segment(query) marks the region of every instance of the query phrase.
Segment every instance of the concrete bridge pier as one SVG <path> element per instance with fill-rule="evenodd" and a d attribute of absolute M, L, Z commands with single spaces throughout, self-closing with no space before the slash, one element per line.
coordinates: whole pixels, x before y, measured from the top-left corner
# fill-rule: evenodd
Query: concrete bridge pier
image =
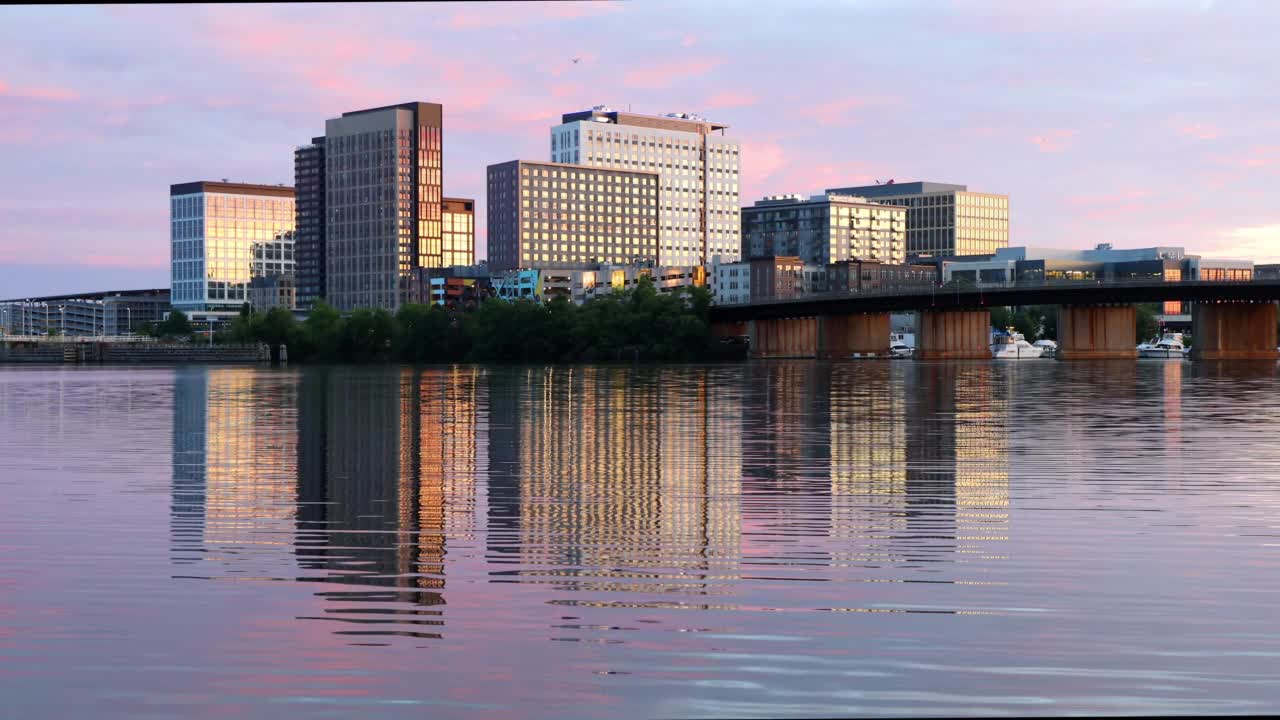
<path fill-rule="evenodd" d="M 756 358 L 814 358 L 817 353 L 817 329 L 818 321 L 816 317 L 801 317 L 795 318 L 761 319 L 749 321 L 750 356 Z"/>
<path fill-rule="evenodd" d="M 855 313 L 836 315 L 822 315 L 817 318 L 817 357 L 825 359 L 845 359 L 855 354 L 866 355 L 887 356 L 889 348 L 890 318 L 889 313 Z"/>
<path fill-rule="evenodd" d="M 717 339 L 735 337 L 749 336 L 749 323 L 746 321 L 717 321 L 710 323 L 710 334 Z"/>
<path fill-rule="evenodd" d="M 1275 302 L 1199 302 L 1194 303 L 1192 310 L 1192 345 L 1191 358 L 1199 360 L 1277 360 L 1280 356 L 1277 350 L 1277 306 Z"/>
<path fill-rule="evenodd" d="M 923 360 L 946 359 L 990 359 L 990 314 L 988 310 L 921 310 L 918 316 L 916 357 Z"/>
<path fill-rule="evenodd" d="M 1136 309 L 1131 305 L 1061 305 L 1058 312 L 1058 344 L 1057 357 L 1064 360 L 1087 359 L 1133 359 L 1137 357 L 1136 322 Z"/>

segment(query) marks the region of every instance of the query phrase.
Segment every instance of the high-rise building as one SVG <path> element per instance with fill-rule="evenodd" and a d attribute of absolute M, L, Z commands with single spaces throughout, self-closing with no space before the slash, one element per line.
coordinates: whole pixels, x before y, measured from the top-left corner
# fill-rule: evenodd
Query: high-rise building
<path fill-rule="evenodd" d="M 744 257 L 799 256 L 805 263 L 822 265 L 849 260 L 868 260 L 901 265 L 906 260 L 907 210 L 901 206 L 875 203 L 856 197 L 827 194 L 806 199 L 798 195 L 767 197 L 742 210 L 742 241 Z"/>
<path fill-rule="evenodd" d="M 431 103 L 415 102 L 344 113 L 341 117 L 327 120 L 324 149 L 325 173 L 325 293 L 332 306 L 343 311 L 361 307 L 380 307 L 393 310 L 405 301 L 414 269 L 444 265 L 442 241 L 442 105 Z"/>
<path fill-rule="evenodd" d="M 523 268 L 579 268 L 601 263 L 623 264 L 637 260 L 655 260 L 658 256 L 658 173 L 647 171 L 596 168 L 579 165 L 516 160 L 487 167 L 488 263 L 495 272 Z"/>
<path fill-rule="evenodd" d="M 248 298 L 248 285 L 253 276 L 294 273 L 295 194 L 292 186 L 200 181 L 171 185 L 171 304 L 199 322 L 214 321 L 236 314 Z"/>
<path fill-rule="evenodd" d="M 684 113 L 650 116 L 617 111 L 598 105 L 593 110 L 564 114 L 561 123 L 551 129 L 551 161 L 633 172 L 658 173 L 658 263 L 664 265 L 708 265 L 718 256 L 724 263 L 740 258 L 739 183 L 739 143 L 723 136 L 727 126 Z"/>
<path fill-rule="evenodd" d="M 891 181 L 885 184 L 828 189 L 827 194 L 859 196 L 875 202 L 906 207 L 907 253 L 914 255 L 952 256 L 989 254 L 1009 245 L 1009 208 L 1007 195 L 971 192 L 963 185 L 922 182 L 895 183 Z"/>
<path fill-rule="evenodd" d="M 467 198 L 444 198 L 442 205 L 442 267 L 469 266 L 475 264 L 474 204 L 474 200 Z"/>
<path fill-rule="evenodd" d="M 314 301 L 325 297 L 325 161 L 324 157 L 325 137 L 313 137 L 311 144 L 296 148 L 295 155 L 296 232 L 295 244 L 296 262 L 296 298 L 299 307 L 307 307 Z"/>

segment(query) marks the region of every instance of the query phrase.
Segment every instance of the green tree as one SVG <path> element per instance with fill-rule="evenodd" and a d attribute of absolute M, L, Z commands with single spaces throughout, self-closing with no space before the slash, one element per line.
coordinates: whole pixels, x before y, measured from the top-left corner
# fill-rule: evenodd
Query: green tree
<path fill-rule="evenodd" d="M 455 357 L 456 347 L 456 332 L 451 326 L 453 321 L 440 305 L 406 304 L 401 307 L 395 316 L 393 346 L 396 357 L 405 362 L 441 362 Z"/>
<path fill-rule="evenodd" d="M 190 336 L 194 330 L 186 314 L 180 310 L 174 309 L 170 313 L 168 318 L 161 323 L 158 330 L 160 337 Z"/>
<path fill-rule="evenodd" d="M 357 362 L 365 362 L 387 358 L 390 354 L 391 344 L 394 334 L 394 320 L 390 313 L 382 308 L 358 308 L 345 321 L 340 335 L 339 354 L 342 359 Z"/>
<path fill-rule="evenodd" d="M 1136 341 L 1140 343 L 1157 336 L 1160 330 L 1157 318 L 1158 310 L 1158 305 L 1153 303 L 1144 303 L 1136 306 Z"/>

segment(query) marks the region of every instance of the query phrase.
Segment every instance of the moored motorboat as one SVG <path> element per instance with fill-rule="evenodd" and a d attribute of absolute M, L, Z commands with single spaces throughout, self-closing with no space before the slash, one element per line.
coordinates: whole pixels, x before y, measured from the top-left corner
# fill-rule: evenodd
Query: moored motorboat
<path fill-rule="evenodd" d="M 992 357 L 996 359 L 1031 359 L 1040 358 L 1043 354 L 1042 348 L 1034 346 L 1026 341 L 1024 336 L 1010 328 L 1008 332 L 993 336 L 991 347 Z"/>
<path fill-rule="evenodd" d="M 1140 344 L 1137 348 L 1139 358 L 1182 359 L 1188 357 L 1190 350 L 1184 345 L 1182 333 L 1166 333 L 1158 340 Z"/>
<path fill-rule="evenodd" d="M 1051 358 L 1056 357 L 1057 345 L 1055 340 L 1042 339 L 1032 343 L 1033 346 L 1041 349 L 1042 353 L 1042 357 Z"/>

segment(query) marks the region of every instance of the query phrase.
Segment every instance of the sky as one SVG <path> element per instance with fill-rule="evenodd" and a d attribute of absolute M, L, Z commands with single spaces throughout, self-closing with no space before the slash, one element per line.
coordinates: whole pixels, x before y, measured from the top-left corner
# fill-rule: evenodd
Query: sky
<path fill-rule="evenodd" d="M 445 194 L 477 199 L 477 246 L 484 257 L 484 178 L 486 166 L 514 159 L 548 160 L 550 128 L 562 114 L 604 104 L 641 113 L 696 112 L 724 125 L 742 142 L 740 201 L 884 180 L 958 183 L 1010 196 L 1011 245 L 1086 248 L 1107 241 L 1118 248 L 1176 244 L 1206 256 L 1280 262 L 1280 3 L 1269 0 L 946 1 L 734 2 L 691 0 L 684 2 L 578 2 L 0 7 L 0 297 L 168 286 L 168 185 L 199 179 L 293 184 L 293 152 L 342 112 L 409 101 L 443 104 Z"/>

